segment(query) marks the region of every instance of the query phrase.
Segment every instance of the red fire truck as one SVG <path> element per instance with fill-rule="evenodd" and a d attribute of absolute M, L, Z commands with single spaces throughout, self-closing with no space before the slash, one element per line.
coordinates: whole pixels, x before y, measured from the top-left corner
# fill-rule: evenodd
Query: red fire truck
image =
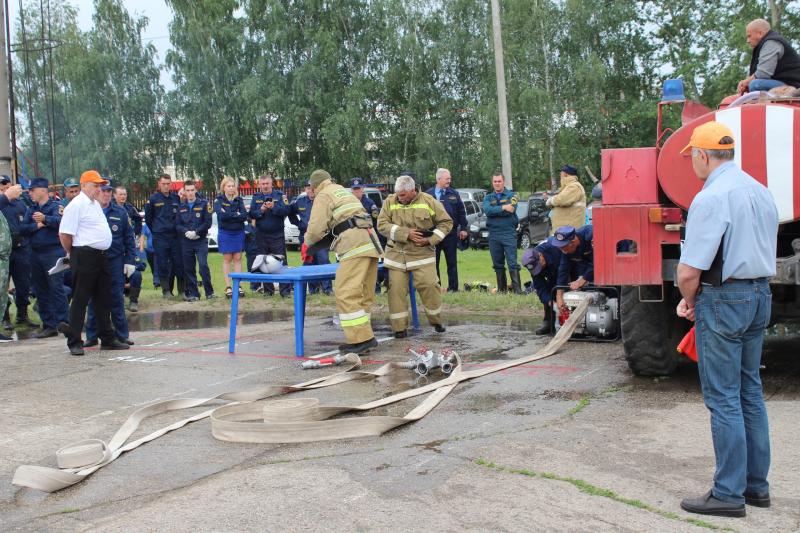
<path fill-rule="evenodd" d="M 766 186 L 774 196 L 780 218 L 776 263 L 778 272 L 771 282 L 773 297 L 772 322 L 800 317 L 800 157 L 800 99 L 771 99 L 710 110 L 699 104 L 682 100 L 682 88 L 668 90 L 665 84 L 665 93 L 674 93 L 658 104 L 657 138 L 655 147 L 603 150 L 602 155 L 603 205 L 593 208 L 595 277 L 596 284 L 621 286 L 620 303 L 621 331 L 626 359 L 633 373 L 644 375 L 664 375 L 673 372 L 681 357 L 675 349 L 691 323 L 676 317 L 675 308 L 680 298 L 675 282 L 687 210 L 703 184 L 692 171 L 690 153 L 680 154 L 696 126 L 714 119 L 730 127 L 735 137 L 735 163 Z M 674 131 L 664 126 L 665 109 L 682 104 L 681 126 Z"/>

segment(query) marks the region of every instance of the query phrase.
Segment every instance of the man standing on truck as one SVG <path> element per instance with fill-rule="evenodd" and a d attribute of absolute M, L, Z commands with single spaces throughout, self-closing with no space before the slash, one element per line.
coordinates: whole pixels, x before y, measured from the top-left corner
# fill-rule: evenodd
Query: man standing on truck
<path fill-rule="evenodd" d="M 748 45 L 753 49 L 749 70 L 749 76 L 740 82 L 737 87 L 737 93 L 742 94 L 748 91 L 766 91 L 785 85 L 800 87 L 800 56 L 783 36 L 771 29 L 770 23 L 763 19 L 755 19 L 746 26 L 746 37 Z"/>
<path fill-rule="evenodd" d="M 578 180 L 576 168 L 570 165 L 565 165 L 560 171 L 560 189 L 556 195 L 549 198 L 545 192 L 546 206 L 552 208 L 551 218 L 553 230 L 563 226 L 571 226 L 578 229 L 586 224 L 586 194 L 583 186 Z"/>
<path fill-rule="evenodd" d="M 683 499 L 681 506 L 685 511 L 720 516 L 745 517 L 745 504 L 769 508 L 770 501 L 767 477 L 770 464 L 769 428 L 759 372 L 764 330 L 770 321 L 771 295 L 768 279 L 776 273 L 778 214 L 771 192 L 734 164 L 734 135 L 728 127 L 718 122 L 708 122 L 696 128 L 683 152 L 690 149 L 694 173 L 706 183 L 691 203 L 687 219 L 685 241 L 677 271 L 678 286 L 683 297 L 677 307 L 677 315 L 695 322 L 698 366 L 704 401 L 710 412 L 716 467 L 712 489 L 701 497 Z"/>

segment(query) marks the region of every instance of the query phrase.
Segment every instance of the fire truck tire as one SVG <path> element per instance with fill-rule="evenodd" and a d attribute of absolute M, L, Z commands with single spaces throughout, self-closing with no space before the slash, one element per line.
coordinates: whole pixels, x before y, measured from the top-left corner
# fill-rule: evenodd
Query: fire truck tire
<path fill-rule="evenodd" d="M 680 357 L 675 348 L 687 329 L 674 314 L 674 307 L 669 298 L 657 303 L 640 302 L 638 287 L 624 286 L 621 292 L 621 329 L 625 358 L 630 369 L 637 375 L 648 376 L 670 375 L 676 369 Z"/>

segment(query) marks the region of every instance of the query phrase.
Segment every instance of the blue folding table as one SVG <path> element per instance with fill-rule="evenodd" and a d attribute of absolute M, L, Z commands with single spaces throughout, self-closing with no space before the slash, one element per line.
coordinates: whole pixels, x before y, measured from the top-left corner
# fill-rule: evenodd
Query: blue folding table
<path fill-rule="evenodd" d="M 295 334 L 295 352 L 298 357 L 304 356 L 304 346 L 303 341 L 307 283 L 328 280 L 333 280 L 340 263 L 334 263 L 325 265 L 313 265 L 298 267 L 284 267 L 280 272 L 271 274 L 244 272 L 230 273 L 229 277 L 233 280 L 230 326 L 229 333 L 229 353 L 235 353 L 236 332 L 238 317 L 239 289 L 241 282 L 269 283 L 293 283 Z M 412 317 L 412 322 L 415 329 L 419 329 L 419 320 L 416 305 L 416 298 L 413 283 L 413 273 L 409 272 L 409 288 Z M 383 264 L 379 264 L 379 271 L 384 268 Z"/>

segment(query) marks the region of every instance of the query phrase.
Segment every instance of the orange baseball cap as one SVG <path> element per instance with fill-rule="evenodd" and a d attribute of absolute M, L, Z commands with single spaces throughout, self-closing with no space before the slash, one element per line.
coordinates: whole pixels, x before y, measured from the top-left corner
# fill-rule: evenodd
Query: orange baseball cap
<path fill-rule="evenodd" d="M 100 185 L 104 185 L 108 184 L 108 180 L 103 179 L 100 175 L 96 170 L 90 170 L 83 172 L 80 178 L 80 184 L 89 183 L 96 183 Z"/>
<path fill-rule="evenodd" d="M 724 137 L 734 138 L 732 130 L 724 124 L 715 121 L 711 121 L 703 124 L 695 128 L 691 136 L 690 143 L 679 152 L 684 153 L 691 148 L 696 148 L 714 150 L 728 150 L 734 148 L 734 143 L 724 144 L 721 142 Z"/>

